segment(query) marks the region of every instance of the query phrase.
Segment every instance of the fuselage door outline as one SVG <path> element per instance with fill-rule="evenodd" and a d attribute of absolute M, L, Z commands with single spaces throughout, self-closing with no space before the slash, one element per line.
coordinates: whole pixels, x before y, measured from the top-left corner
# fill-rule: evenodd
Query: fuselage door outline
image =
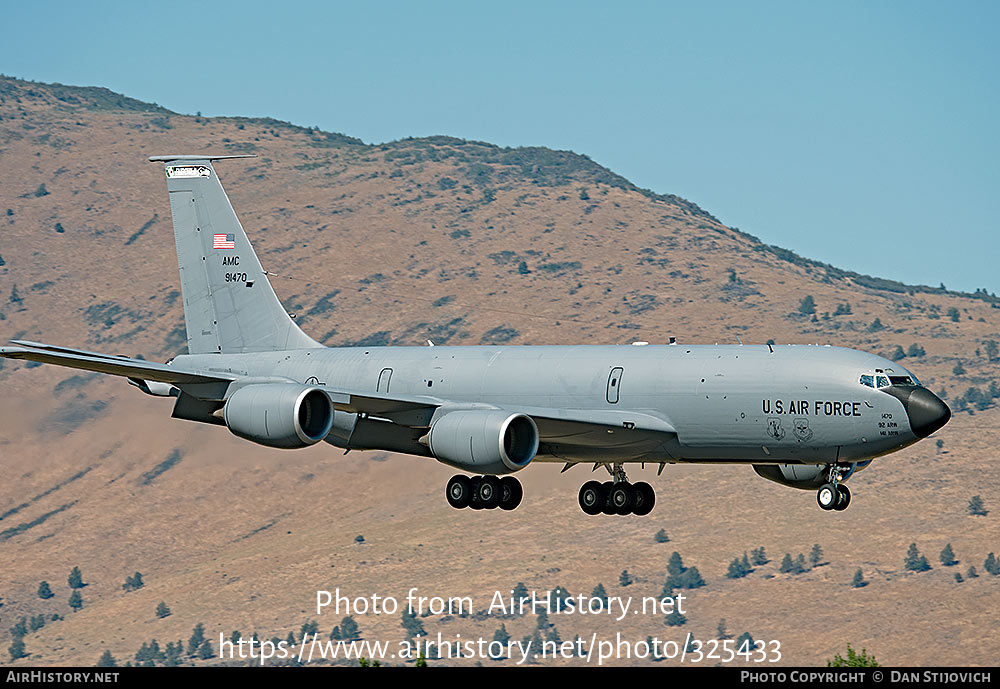
<path fill-rule="evenodd" d="M 608 380 L 606 398 L 608 403 L 613 404 L 618 404 L 620 397 L 620 388 L 623 371 L 623 367 L 616 367 L 611 370 Z"/>

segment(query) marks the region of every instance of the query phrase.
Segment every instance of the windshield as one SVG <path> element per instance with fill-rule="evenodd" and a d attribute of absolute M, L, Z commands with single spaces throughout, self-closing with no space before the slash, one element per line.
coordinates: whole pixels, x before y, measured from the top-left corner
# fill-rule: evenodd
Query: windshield
<path fill-rule="evenodd" d="M 890 369 L 875 369 L 874 373 L 864 373 L 860 375 L 859 384 L 872 388 L 880 389 L 892 386 L 920 386 L 919 381 L 912 374 L 898 373 Z"/>

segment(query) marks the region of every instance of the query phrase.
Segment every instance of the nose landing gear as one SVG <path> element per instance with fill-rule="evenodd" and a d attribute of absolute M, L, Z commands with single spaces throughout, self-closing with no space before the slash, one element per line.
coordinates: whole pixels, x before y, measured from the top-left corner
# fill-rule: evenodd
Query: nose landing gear
<path fill-rule="evenodd" d="M 842 475 L 842 468 L 831 464 L 828 482 L 822 485 L 817 492 L 817 502 L 822 509 L 840 511 L 846 510 L 851 501 L 851 491 L 843 482 L 853 471 L 853 467 L 847 470 L 846 475 Z"/>

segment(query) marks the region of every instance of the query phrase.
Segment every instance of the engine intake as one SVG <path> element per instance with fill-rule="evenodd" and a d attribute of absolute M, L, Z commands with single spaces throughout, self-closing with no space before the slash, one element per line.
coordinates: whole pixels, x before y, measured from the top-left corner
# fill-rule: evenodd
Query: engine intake
<path fill-rule="evenodd" d="M 457 468 L 485 474 L 504 474 L 516 472 L 529 464 L 538 451 L 539 441 L 537 426 L 531 418 L 524 414 L 495 410 L 469 410 L 448 412 L 432 424 L 428 437 L 430 451 L 439 461 Z"/>
<path fill-rule="evenodd" d="M 329 397 L 320 388 L 292 383 L 264 383 L 249 385 L 238 390 L 227 400 L 223 410 L 223 417 L 227 427 L 237 436 L 265 446 L 285 449 L 300 448 L 310 446 L 324 439 L 330 431 L 333 423 L 334 409 Z"/>

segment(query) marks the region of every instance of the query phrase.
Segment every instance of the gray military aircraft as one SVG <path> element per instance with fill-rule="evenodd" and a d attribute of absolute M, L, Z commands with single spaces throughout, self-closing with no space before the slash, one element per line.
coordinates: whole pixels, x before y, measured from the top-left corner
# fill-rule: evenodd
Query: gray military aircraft
<path fill-rule="evenodd" d="M 148 158 L 165 166 L 181 282 L 189 352 L 162 363 L 25 341 L 0 348 L 0 355 L 121 376 L 147 394 L 175 398 L 172 417 L 225 426 L 238 437 L 273 448 L 303 448 L 323 441 L 346 450 L 382 450 L 429 457 L 475 476 L 456 475 L 447 483 L 446 498 L 453 507 L 514 509 L 522 499 L 521 483 L 510 475 L 534 462 L 603 465 L 612 480 L 585 482 L 579 493 L 579 505 L 588 514 L 649 514 L 656 497 L 649 483 L 630 484 L 623 466 L 628 463 L 676 463 L 749 464 L 760 476 L 790 487 L 817 491 L 817 501 L 824 510 L 844 510 L 852 497 L 844 482 L 874 459 L 925 438 L 948 422 L 951 410 L 900 364 L 857 350 L 825 346 L 662 345 L 345 347 L 328 349 L 304 333 L 281 306 L 212 166 L 218 160 L 253 156 L 167 155 Z"/>

